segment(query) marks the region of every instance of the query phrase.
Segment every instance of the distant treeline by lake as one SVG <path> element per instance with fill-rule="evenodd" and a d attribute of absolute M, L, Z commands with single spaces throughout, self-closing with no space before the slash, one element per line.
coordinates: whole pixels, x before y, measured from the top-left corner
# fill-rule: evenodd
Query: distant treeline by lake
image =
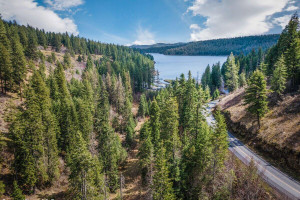
<path fill-rule="evenodd" d="M 251 36 L 241 37 L 222 39 L 218 39 L 202 41 L 185 43 L 181 43 L 169 44 L 160 43 L 152 45 L 137 45 L 131 47 L 138 49 L 143 53 L 159 53 L 167 55 L 228 55 L 232 52 L 234 54 L 238 54 L 242 53 L 246 54 L 250 53 L 253 49 L 258 50 L 260 47 L 263 51 L 271 47 L 276 44 L 279 38 L 280 34 L 268 34 L 270 35 L 265 35 Z"/>

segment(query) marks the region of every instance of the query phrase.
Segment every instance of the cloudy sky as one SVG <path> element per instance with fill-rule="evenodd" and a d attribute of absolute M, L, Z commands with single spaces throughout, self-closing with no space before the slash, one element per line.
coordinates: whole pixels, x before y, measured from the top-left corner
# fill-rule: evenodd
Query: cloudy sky
<path fill-rule="evenodd" d="M 289 20 L 291 15 L 297 11 L 300 11 L 300 0 L 0 0 L 0 12 L 4 20 L 16 20 L 19 24 L 29 25 L 50 31 L 59 32 L 67 32 L 103 42 L 127 45 L 134 44 L 151 44 L 159 42 L 167 42 L 169 43 L 195 41 L 219 38 L 276 33 L 280 33 Z"/>

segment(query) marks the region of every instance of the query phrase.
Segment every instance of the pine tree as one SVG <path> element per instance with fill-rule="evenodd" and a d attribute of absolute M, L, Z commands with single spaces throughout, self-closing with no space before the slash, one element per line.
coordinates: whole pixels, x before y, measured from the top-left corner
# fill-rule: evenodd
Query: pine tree
<path fill-rule="evenodd" d="M 5 185 L 2 180 L 1 182 L 0 180 L 0 196 L 2 196 L 5 192 Z"/>
<path fill-rule="evenodd" d="M 77 98 L 76 100 L 75 98 L 75 103 L 78 117 L 79 121 L 78 119 L 78 127 L 82 134 L 82 136 L 87 143 L 90 139 L 90 136 L 93 130 L 93 115 L 89 107 L 89 102 L 81 98 Z"/>
<path fill-rule="evenodd" d="M 179 118 L 178 113 L 178 105 L 175 99 L 173 98 L 169 98 L 165 103 L 165 104 L 161 112 L 161 133 L 160 137 L 164 144 L 166 151 L 167 158 L 168 158 L 173 161 L 174 161 L 177 156 L 178 156 L 178 152 L 180 147 L 180 140 L 178 134 L 179 130 L 178 129 L 179 124 L 178 121 Z"/>
<path fill-rule="evenodd" d="M 6 93 L 8 89 L 8 85 L 11 83 L 12 79 L 12 67 L 10 54 L 8 50 L 4 45 L 0 43 L 0 78 L 2 89 L 2 93 Z"/>
<path fill-rule="evenodd" d="M 247 110 L 251 113 L 256 115 L 258 123 L 259 128 L 261 127 L 260 122 L 261 118 L 265 115 L 268 110 L 267 94 L 266 83 L 265 78 L 262 72 L 256 70 L 252 75 L 249 80 L 249 84 L 247 88 L 246 89 L 246 94 L 244 98 L 245 102 L 245 105 L 248 105 Z"/>
<path fill-rule="evenodd" d="M 19 87 L 19 91 L 21 99 L 22 102 L 22 84 L 24 81 L 26 74 L 26 61 L 23 48 L 20 42 L 19 43 L 19 38 L 16 32 L 13 36 L 12 41 L 12 59 L 13 77 L 14 83 Z"/>
<path fill-rule="evenodd" d="M 133 101 L 132 92 L 131 81 L 130 74 L 127 70 L 127 72 L 125 72 L 125 79 L 124 83 L 125 82 L 124 84 L 126 96 L 127 99 L 128 97 L 131 102 Z"/>
<path fill-rule="evenodd" d="M 205 88 L 204 94 L 205 100 L 207 103 L 210 99 L 211 98 L 210 93 L 211 93 L 209 88 L 207 85 Z"/>
<path fill-rule="evenodd" d="M 181 180 L 182 184 L 181 193 L 184 199 L 201 199 L 201 191 L 203 187 L 207 184 L 209 174 L 207 170 L 210 170 L 211 157 L 212 151 L 211 138 L 211 132 L 206 122 L 201 122 L 199 129 L 196 136 L 185 147 L 183 151 L 182 159 L 181 164 Z"/>
<path fill-rule="evenodd" d="M 19 187 L 16 180 L 15 182 L 14 180 L 13 185 L 13 191 L 12 196 L 13 200 L 23 200 L 25 199 L 25 195 L 22 194 L 22 191 Z"/>
<path fill-rule="evenodd" d="M 185 91 L 183 105 L 183 111 L 182 115 L 183 121 L 183 126 L 184 130 L 188 133 L 192 132 L 195 125 L 196 104 L 197 100 L 196 98 L 197 92 L 195 85 L 195 81 L 192 77 L 191 73 L 189 70 L 188 79 L 185 86 Z M 209 87 L 208 84 L 207 87 Z"/>
<path fill-rule="evenodd" d="M 210 66 L 208 65 L 205 70 L 205 71 L 202 76 L 201 81 L 201 83 L 204 89 L 207 85 L 208 86 L 211 87 L 212 81 L 211 79 Z"/>
<path fill-rule="evenodd" d="M 11 53 L 11 45 L 9 40 L 7 36 L 7 29 L 4 24 L 1 18 L 0 19 L 0 81 L 2 88 L 2 93 L 6 93 L 8 89 L 8 86 L 11 85 L 12 81 L 12 74 Z"/>
<path fill-rule="evenodd" d="M 69 152 L 68 165 L 70 168 L 71 173 L 69 177 L 70 186 L 70 190 L 73 199 L 104 199 L 104 196 L 106 189 L 104 177 L 101 173 L 101 167 L 99 162 L 97 158 L 93 157 L 87 148 L 87 144 L 82 137 L 80 131 L 71 137 L 73 137 Z"/>
<path fill-rule="evenodd" d="M 215 100 L 219 98 L 220 94 L 219 90 L 217 89 L 216 89 L 213 94 L 212 99 Z"/>
<path fill-rule="evenodd" d="M 275 92 L 280 95 L 285 89 L 286 85 L 286 81 L 287 75 L 286 68 L 283 55 L 279 58 L 279 59 L 275 64 L 275 70 L 273 71 L 273 75 L 271 79 L 271 89 Z"/>
<path fill-rule="evenodd" d="M 231 92 L 237 89 L 238 87 L 238 69 L 235 63 L 235 59 L 233 53 L 231 53 L 227 61 L 226 67 L 226 71 L 225 76 L 226 84 L 228 87 L 229 91 L 231 91 Z"/>
<path fill-rule="evenodd" d="M 243 87 L 247 84 L 246 77 L 244 72 L 242 72 L 239 76 L 239 87 Z"/>
<path fill-rule="evenodd" d="M 155 148 L 156 148 L 159 142 L 160 138 L 160 109 L 158 105 L 156 100 L 154 99 L 151 104 L 150 111 L 150 125 L 151 133 L 152 143 L 153 143 Z"/>
<path fill-rule="evenodd" d="M 150 186 L 152 183 L 153 175 L 154 155 L 154 149 L 151 139 L 150 133 L 148 127 L 147 128 L 144 124 L 143 138 L 141 145 L 139 149 L 138 158 L 139 156 L 139 163 L 141 170 L 142 181 L 143 185 Z"/>
<path fill-rule="evenodd" d="M 63 66 L 58 62 L 56 68 L 54 72 L 55 84 L 52 85 L 56 87 L 57 91 L 56 95 L 57 99 L 54 99 L 54 109 L 53 107 L 59 125 L 60 131 L 60 135 L 58 136 L 59 140 L 58 140 L 60 148 L 64 149 L 62 150 L 67 150 L 72 135 L 76 133 L 78 129 L 78 118 L 75 106 L 67 86 L 67 80 L 66 82 Z"/>
<path fill-rule="evenodd" d="M 218 62 L 217 64 L 213 65 L 212 70 L 211 76 L 212 86 L 213 88 L 211 89 L 216 89 L 221 87 L 221 78 L 220 63 Z"/>
<path fill-rule="evenodd" d="M 215 175 L 220 168 L 224 165 L 224 163 L 227 153 L 228 146 L 227 135 L 227 131 L 225 119 L 223 115 L 221 114 L 219 109 L 218 108 L 215 112 L 214 116 L 216 120 L 216 123 L 213 131 L 212 138 L 212 143 L 213 147 L 212 152 L 212 160 L 213 158 L 212 165 L 212 172 L 213 176 L 212 180 L 213 184 L 214 184 Z M 214 190 L 214 186 L 213 185 L 213 188 Z"/>
<path fill-rule="evenodd" d="M 63 57 L 64 61 L 64 68 L 66 69 L 71 67 L 71 58 L 69 53 L 67 52 L 66 52 Z"/>
<path fill-rule="evenodd" d="M 167 200 L 171 200 L 176 199 L 172 186 L 172 183 L 169 177 L 169 171 L 167 166 L 167 162 L 165 156 L 165 150 L 162 144 L 159 144 L 159 149 L 156 156 L 154 170 L 155 168 L 155 173 L 153 179 L 153 187 L 152 185 L 153 193 L 153 200 L 163 200 L 161 199 Z"/>
<path fill-rule="evenodd" d="M 80 55 L 78 55 L 77 61 L 80 62 L 82 61 L 82 59 Z"/>
<path fill-rule="evenodd" d="M 36 60 L 37 58 L 37 42 L 33 32 L 29 32 L 28 37 L 28 43 L 25 53 L 25 55 L 29 58 L 33 60 Z"/>
<path fill-rule="evenodd" d="M 138 116 L 143 117 L 145 117 L 147 110 L 148 105 L 146 104 L 148 104 L 146 98 L 145 94 L 142 94 L 140 97 L 140 101 L 138 111 Z"/>
<path fill-rule="evenodd" d="M 116 96 L 114 97 L 116 100 L 116 105 L 117 111 L 118 113 L 122 113 L 126 99 L 124 98 L 126 98 L 125 93 L 125 88 L 123 86 L 122 79 L 120 75 L 120 73 L 117 81 L 116 84 L 116 89 L 114 95 Z"/>
<path fill-rule="evenodd" d="M 12 137 L 15 142 L 15 155 L 14 168 L 16 173 L 19 178 L 21 186 L 27 191 L 32 191 L 33 187 L 37 184 L 43 185 L 47 183 L 52 183 L 58 176 L 58 156 L 56 135 L 58 131 L 56 121 L 53 114 L 51 112 L 51 104 L 49 91 L 39 72 L 35 71 L 31 78 L 28 89 L 26 91 L 26 100 L 25 102 L 26 110 L 22 111 L 16 118 L 12 125 L 10 130 Z"/>
<path fill-rule="evenodd" d="M 295 87 L 298 83 L 299 85 L 300 81 L 297 76 L 299 75 L 300 71 L 300 38 L 296 38 L 295 36 L 292 41 L 290 46 L 287 50 L 285 54 L 285 58 L 286 66 L 289 78 L 291 79 L 292 87 Z"/>

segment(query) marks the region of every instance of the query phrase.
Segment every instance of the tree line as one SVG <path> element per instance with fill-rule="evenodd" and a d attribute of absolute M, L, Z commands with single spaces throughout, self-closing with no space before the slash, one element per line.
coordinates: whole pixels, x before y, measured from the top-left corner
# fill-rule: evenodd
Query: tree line
<path fill-rule="evenodd" d="M 260 47 L 262 50 L 266 50 L 275 45 L 279 38 L 279 34 L 271 34 L 269 35 L 248 36 L 242 37 L 230 38 L 209 40 L 203 41 L 192 42 L 180 44 L 168 45 L 160 47 L 155 47 L 155 46 L 147 48 L 141 48 L 139 51 L 149 53 L 159 53 L 167 55 L 228 55 L 232 52 L 235 54 L 240 54 L 241 52 L 245 54 L 251 53 L 252 49 L 258 50 Z M 135 48 L 139 48 L 136 45 Z"/>
<path fill-rule="evenodd" d="M 124 70 L 129 71 L 133 86 L 134 91 L 141 91 L 145 88 L 150 87 L 153 80 L 153 73 L 154 69 L 153 58 L 147 55 L 143 55 L 136 51 L 128 47 L 118 45 L 101 43 L 77 36 L 71 35 L 67 33 L 58 33 L 48 32 L 28 26 L 21 26 L 15 22 L 7 22 L 0 19 L 0 48 L 1 52 L 0 56 L 1 60 L 0 67 L 0 81 L 2 94 L 12 90 L 22 89 L 22 84 L 25 76 L 27 61 L 32 60 L 36 61 L 40 59 L 42 53 L 36 49 L 49 49 L 58 52 L 67 52 L 64 56 L 64 62 L 66 66 L 70 66 L 70 57 L 78 56 L 76 59 L 80 62 L 87 62 L 87 56 L 90 54 L 103 55 L 101 62 L 99 60 L 95 62 L 100 74 L 112 73 L 110 74 L 120 74 Z M 55 54 L 52 54 L 52 56 L 46 59 L 51 63 L 55 62 Z"/>

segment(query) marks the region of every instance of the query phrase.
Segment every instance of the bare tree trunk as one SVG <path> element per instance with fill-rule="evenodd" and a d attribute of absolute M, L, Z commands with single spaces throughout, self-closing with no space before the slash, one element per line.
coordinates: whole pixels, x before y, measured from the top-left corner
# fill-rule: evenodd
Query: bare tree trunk
<path fill-rule="evenodd" d="M 257 112 L 257 117 L 259 129 L 261 128 L 260 119 L 259 114 Z"/>
<path fill-rule="evenodd" d="M 21 102 L 23 101 L 22 94 L 22 90 L 21 83 L 19 83 L 20 96 Z"/>
<path fill-rule="evenodd" d="M 120 175 L 120 199 L 122 200 L 123 198 L 123 193 L 122 190 L 124 181 L 123 177 L 124 178 L 121 172 Z"/>
<path fill-rule="evenodd" d="M 150 188 L 149 195 L 150 198 L 148 199 L 152 200 L 153 198 L 153 192 L 151 186 L 152 188 L 153 182 L 153 174 L 154 176 L 153 172 L 154 174 L 153 169 L 153 152 L 151 152 L 151 157 L 150 161 L 151 160 L 150 164 L 149 175 L 149 184 Z"/>

